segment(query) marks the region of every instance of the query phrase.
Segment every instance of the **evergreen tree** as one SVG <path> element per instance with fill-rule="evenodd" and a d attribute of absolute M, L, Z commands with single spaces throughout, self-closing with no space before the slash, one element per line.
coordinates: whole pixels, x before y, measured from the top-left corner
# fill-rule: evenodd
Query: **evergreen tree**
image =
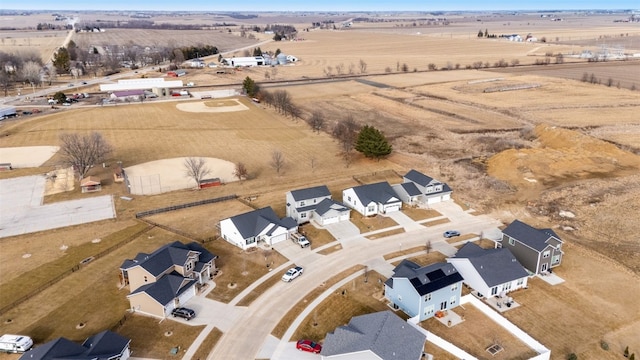
<path fill-rule="evenodd" d="M 365 155 L 366 157 L 379 159 L 384 156 L 389 155 L 392 151 L 392 147 L 388 142 L 382 132 L 372 126 L 366 125 L 360 130 L 356 143 L 355 149 Z"/>
<path fill-rule="evenodd" d="M 63 73 L 68 73 L 70 68 L 70 57 L 69 53 L 65 47 L 61 47 L 55 54 L 53 60 L 53 64 L 61 75 Z"/>
<path fill-rule="evenodd" d="M 482 37 L 485 35 L 483 33 L 482 30 L 479 30 L 477 37 L 481 38 Z"/>
<path fill-rule="evenodd" d="M 243 89 L 248 96 L 253 97 L 258 93 L 259 89 L 258 85 L 256 84 L 254 80 L 247 76 L 243 82 Z"/>
<path fill-rule="evenodd" d="M 489 37 L 488 29 L 485 29 L 484 37 Z"/>

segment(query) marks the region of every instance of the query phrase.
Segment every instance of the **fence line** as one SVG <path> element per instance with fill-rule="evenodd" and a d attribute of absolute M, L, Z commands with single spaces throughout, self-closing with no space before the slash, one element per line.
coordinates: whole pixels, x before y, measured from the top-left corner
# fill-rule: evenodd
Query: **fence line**
<path fill-rule="evenodd" d="M 230 195 L 211 199 L 207 199 L 195 202 L 180 204 L 168 207 L 160 208 L 136 213 L 135 218 L 140 219 L 152 215 L 193 207 L 198 206 L 219 202 L 236 199 L 239 197 L 234 194 Z"/>
<path fill-rule="evenodd" d="M 60 274 L 51 280 L 32 291 L 17 299 L 0 309 L 0 314 L 3 314 L 16 306 L 40 293 L 61 280 L 75 272 L 80 270 L 83 266 L 76 264 L 71 268 Z M 93 260 L 100 258 L 128 243 L 142 234 L 150 230 L 153 226 L 149 226 L 131 235 L 121 242 L 117 243 L 97 254 L 93 256 Z"/>
<path fill-rule="evenodd" d="M 205 239 L 195 238 L 193 235 L 183 231 L 164 225 L 155 222 L 148 219 L 142 218 L 138 219 L 148 224 L 176 234 L 191 240 L 203 243 L 207 241 Z"/>

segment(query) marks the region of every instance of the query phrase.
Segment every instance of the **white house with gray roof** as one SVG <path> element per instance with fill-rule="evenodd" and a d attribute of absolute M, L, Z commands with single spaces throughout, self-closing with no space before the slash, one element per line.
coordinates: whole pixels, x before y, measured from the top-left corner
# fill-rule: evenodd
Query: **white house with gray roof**
<path fill-rule="evenodd" d="M 298 223 L 292 217 L 279 218 L 271 207 L 265 207 L 225 219 L 220 221 L 220 236 L 228 242 L 245 250 L 252 247 L 256 247 L 259 242 L 264 242 L 269 245 L 273 245 L 279 242 L 289 239 L 290 235 L 298 231 Z"/>
<path fill-rule="evenodd" d="M 423 352 L 426 336 L 421 332 L 392 312 L 390 310 L 353 317 L 347 325 L 336 328 L 334 332 L 327 334 L 320 354 L 322 359 L 359 360 L 420 360 Z"/>
<path fill-rule="evenodd" d="M 416 170 L 412 169 L 403 176 L 403 183 L 413 183 L 422 195 L 417 200 L 422 203 L 427 205 L 449 200 L 451 199 L 452 189 L 446 184 L 432 178 Z"/>
<path fill-rule="evenodd" d="M 311 220 L 313 212 L 320 203 L 325 199 L 331 199 L 331 194 L 327 186 L 323 185 L 314 187 L 289 191 L 285 194 L 286 200 L 286 215 L 296 220 L 298 224 L 309 222 Z"/>
<path fill-rule="evenodd" d="M 458 306 L 460 301 L 463 278 L 453 265 L 448 263 L 436 263 L 422 267 L 412 261 L 404 259 L 393 271 L 393 276 L 385 282 L 385 296 L 391 303 L 394 308 L 401 310 L 411 317 L 418 317 L 420 322 L 434 316 L 437 311 L 444 311 Z"/>
<path fill-rule="evenodd" d="M 81 344 L 76 343 L 63 337 L 58 338 L 33 348 L 21 355 L 20 360 L 59 360 L 63 359 L 84 360 L 126 360 L 130 358 L 130 344 L 131 340 L 111 331 L 106 330 L 99 333 L 88 338 Z"/>
<path fill-rule="evenodd" d="M 132 260 L 125 260 L 120 267 L 122 284 L 129 286 L 130 292 L 127 296 L 132 311 L 160 318 L 164 318 L 169 315 L 174 308 L 182 306 L 197 293 L 197 287 L 209 282 L 212 276 L 212 272 L 215 268 L 214 262 L 217 257 L 199 244 L 194 242 L 186 244 L 177 241 L 163 246 L 152 253 L 140 253 Z"/>
<path fill-rule="evenodd" d="M 562 246 L 563 242 L 557 234 L 552 229 L 538 229 L 518 220 L 515 220 L 504 229 L 502 238 L 496 243 L 496 247 L 508 248 L 525 268 L 534 274 L 544 273 L 561 264 L 563 255 Z"/>
<path fill-rule="evenodd" d="M 484 249 L 472 242 L 468 242 L 457 251 L 454 257 L 445 260 L 454 266 L 464 279 L 464 283 L 466 284 L 485 297 L 503 296 L 512 291 L 527 287 L 527 282 L 529 274 L 510 251 L 506 248 L 490 249 Z"/>
<path fill-rule="evenodd" d="M 337 223 L 343 221 L 347 221 L 350 219 L 350 215 L 351 209 L 340 203 L 331 199 L 323 199 L 312 212 L 312 220 L 321 226 Z"/>
<path fill-rule="evenodd" d="M 402 201 L 387 181 L 377 183 L 362 185 L 343 190 L 343 203 L 347 206 L 355 210 L 364 216 L 370 216 L 378 214 L 383 214 L 400 210 L 402 206 Z"/>

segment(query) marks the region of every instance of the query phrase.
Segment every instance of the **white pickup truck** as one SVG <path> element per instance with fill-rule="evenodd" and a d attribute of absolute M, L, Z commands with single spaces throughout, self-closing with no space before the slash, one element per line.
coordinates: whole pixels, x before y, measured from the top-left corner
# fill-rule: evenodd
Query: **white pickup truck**
<path fill-rule="evenodd" d="M 23 353 L 29 350 L 33 345 L 33 340 L 29 336 L 5 334 L 5 335 L 0 336 L 0 352 L 15 353 Z"/>
<path fill-rule="evenodd" d="M 308 240 L 305 236 L 298 233 L 293 233 L 291 236 L 292 241 L 297 244 L 300 245 L 301 248 L 309 247 L 310 246 L 310 242 Z"/>

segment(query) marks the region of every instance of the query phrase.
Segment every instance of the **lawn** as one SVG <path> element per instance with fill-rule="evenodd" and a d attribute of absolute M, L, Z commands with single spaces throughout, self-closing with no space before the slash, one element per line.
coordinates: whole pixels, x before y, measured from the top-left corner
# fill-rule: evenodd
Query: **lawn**
<path fill-rule="evenodd" d="M 377 215 L 366 217 L 354 211 L 351 211 L 350 221 L 357 226 L 361 233 L 365 233 L 373 231 L 379 230 L 398 225 L 392 218 L 380 215 Z"/>

